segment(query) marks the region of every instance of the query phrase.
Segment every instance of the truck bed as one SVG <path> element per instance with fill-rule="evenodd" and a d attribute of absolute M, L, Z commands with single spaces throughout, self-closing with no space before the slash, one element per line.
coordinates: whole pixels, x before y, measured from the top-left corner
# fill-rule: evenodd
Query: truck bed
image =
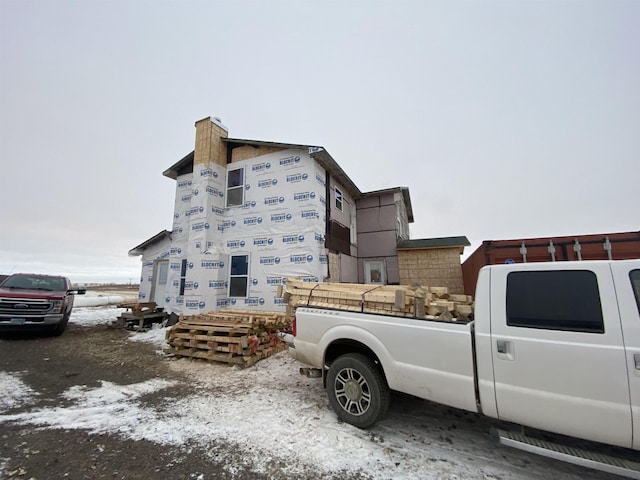
<path fill-rule="evenodd" d="M 474 378 L 474 367 L 472 337 L 473 323 L 446 322 L 317 308 L 299 307 L 296 312 L 297 332 L 291 354 L 297 359 L 316 368 L 325 367 L 324 354 L 328 345 L 352 345 L 357 342 L 368 347 L 379 361 L 391 389 L 470 411 L 477 411 Z"/>

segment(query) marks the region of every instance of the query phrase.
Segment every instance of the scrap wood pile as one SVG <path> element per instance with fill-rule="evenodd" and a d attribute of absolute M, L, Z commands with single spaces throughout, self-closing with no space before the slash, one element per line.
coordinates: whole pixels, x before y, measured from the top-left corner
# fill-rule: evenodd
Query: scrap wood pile
<path fill-rule="evenodd" d="M 288 348 L 277 335 L 277 331 L 287 329 L 291 326 L 284 313 L 273 312 L 240 311 L 234 310 L 188 316 L 181 315 L 178 322 L 166 332 L 166 340 L 170 347 L 166 351 L 177 355 L 229 363 L 247 367 L 262 359 Z"/>
<path fill-rule="evenodd" d="M 159 308 L 155 302 L 126 302 L 117 305 L 117 307 L 128 310 L 122 313 L 113 324 L 117 326 L 123 326 L 131 330 L 144 330 L 152 327 L 153 323 L 163 323 L 169 316 L 163 308 Z"/>
<path fill-rule="evenodd" d="M 295 278 L 288 278 L 281 291 L 281 295 L 287 304 L 287 318 L 291 318 L 296 308 L 300 306 L 310 306 L 368 313 L 373 313 L 406 317 L 445 320 L 469 321 L 473 312 L 472 297 L 467 295 L 449 294 L 446 287 L 371 285 L 340 283 L 324 283 L 308 282 Z"/>

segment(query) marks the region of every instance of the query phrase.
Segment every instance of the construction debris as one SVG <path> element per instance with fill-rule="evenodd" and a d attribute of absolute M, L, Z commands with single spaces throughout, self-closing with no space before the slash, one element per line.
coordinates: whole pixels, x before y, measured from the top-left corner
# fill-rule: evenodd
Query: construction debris
<path fill-rule="evenodd" d="M 177 324 L 167 330 L 166 340 L 170 347 L 164 351 L 177 355 L 228 363 L 246 367 L 253 365 L 258 361 L 286 349 L 287 345 L 278 338 L 278 331 L 290 329 L 291 322 L 285 318 L 285 313 L 274 312 L 240 311 L 234 310 L 188 316 L 181 315 Z"/>
<path fill-rule="evenodd" d="M 130 330 L 142 331 L 151 328 L 154 323 L 162 324 L 169 316 L 163 308 L 159 308 L 155 302 L 129 302 L 117 305 L 118 308 L 122 308 L 130 310 L 121 314 L 114 323 L 115 326 L 124 327 Z"/>
<path fill-rule="evenodd" d="M 298 306 L 309 306 L 359 312 L 416 318 L 453 321 L 469 321 L 473 312 L 472 296 L 453 294 L 449 294 L 447 287 L 373 285 L 369 284 L 329 283 L 307 282 L 297 278 L 287 278 L 286 285 L 279 290 L 279 294 L 287 304 L 286 318 L 291 319 Z"/>

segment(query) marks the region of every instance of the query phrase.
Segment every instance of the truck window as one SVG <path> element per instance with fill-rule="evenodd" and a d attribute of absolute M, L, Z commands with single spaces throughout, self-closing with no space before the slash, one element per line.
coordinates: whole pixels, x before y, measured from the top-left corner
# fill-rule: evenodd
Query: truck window
<path fill-rule="evenodd" d="M 604 333 L 604 324 L 596 275 L 592 271 L 568 270 L 566 271 L 538 271 L 512 272 L 508 274 L 506 303 L 507 325 L 517 327 L 569 331 L 595 333 Z"/>
<path fill-rule="evenodd" d="M 636 300 L 639 312 L 640 314 L 640 270 L 636 269 L 637 270 L 632 270 L 629 274 Z"/>

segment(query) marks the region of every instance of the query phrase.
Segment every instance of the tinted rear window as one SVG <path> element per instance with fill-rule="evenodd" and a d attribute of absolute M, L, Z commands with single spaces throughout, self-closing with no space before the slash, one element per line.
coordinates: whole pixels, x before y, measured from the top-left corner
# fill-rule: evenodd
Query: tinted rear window
<path fill-rule="evenodd" d="M 604 324 L 597 280 L 595 273 L 588 271 L 547 271 L 513 272 L 507 276 L 507 295 L 506 302 L 507 322 L 508 326 L 531 328 L 596 333 L 604 333 Z"/>
<path fill-rule="evenodd" d="M 630 272 L 630 278 L 635 296 L 639 312 L 640 312 L 640 270 L 637 269 Z"/>

